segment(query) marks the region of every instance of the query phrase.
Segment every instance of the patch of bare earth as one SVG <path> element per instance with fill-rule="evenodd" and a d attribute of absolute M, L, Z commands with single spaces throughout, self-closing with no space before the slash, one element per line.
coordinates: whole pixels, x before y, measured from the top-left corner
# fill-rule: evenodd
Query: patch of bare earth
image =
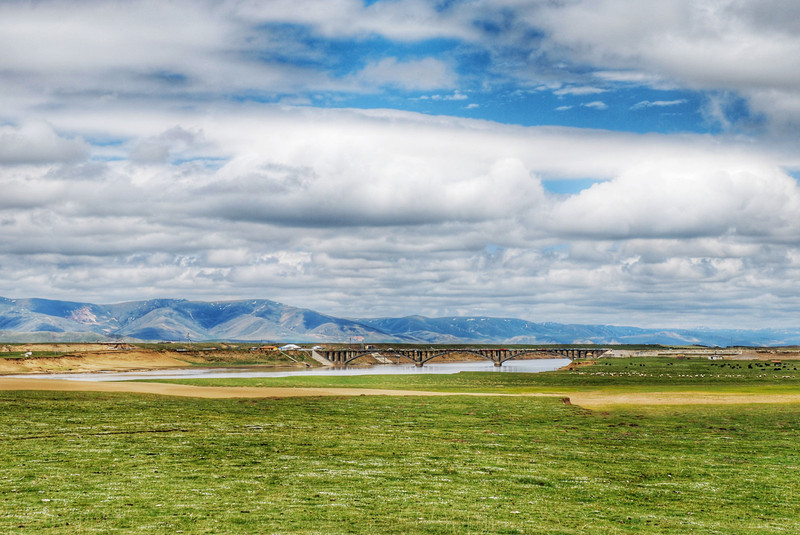
<path fill-rule="evenodd" d="M 584 361 L 573 361 L 569 364 L 559 369 L 560 370 L 573 370 L 590 366 L 592 366 L 597 362 L 594 360 L 588 360 Z"/>
<path fill-rule="evenodd" d="M 217 366 L 222 365 L 268 365 L 276 367 L 308 367 L 306 363 L 296 358 L 294 362 L 283 356 L 249 351 L 205 350 L 201 349 L 188 351 L 155 350 L 126 345 L 115 346 L 106 344 L 30 344 L 26 345 L 0 346 L 0 375 L 21 374 L 78 373 L 109 371 L 135 371 L 185 367 L 195 365 Z M 18 353 L 31 351 L 33 356 L 14 358 L 2 358 L 4 353 L 13 352 Z"/>
<path fill-rule="evenodd" d="M 74 352 L 86 352 L 103 351 L 108 350 L 110 344 L 82 343 L 30 343 L 26 344 L 8 344 L 0 345 L 0 353 L 7 352 L 24 352 L 28 351 L 35 352 L 51 352 L 55 354 Z"/>
<path fill-rule="evenodd" d="M 9 359 L 0 359 L 0 374 L 43 373 L 79 373 L 103 371 L 125 371 L 185 367 L 190 365 L 188 363 L 168 355 L 153 351 L 143 350 L 116 351 L 102 350 L 95 350 L 82 353 L 78 348 L 70 347 L 71 352 L 59 355 Z"/>
<path fill-rule="evenodd" d="M 800 394 L 738 394 L 695 392 L 659 392 L 637 393 L 613 393 L 593 392 L 573 393 L 566 394 L 572 404 L 594 409 L 605 408 L 617 405 L 693 405 L 716 404 L 755 404 L 800 403 Z"/>

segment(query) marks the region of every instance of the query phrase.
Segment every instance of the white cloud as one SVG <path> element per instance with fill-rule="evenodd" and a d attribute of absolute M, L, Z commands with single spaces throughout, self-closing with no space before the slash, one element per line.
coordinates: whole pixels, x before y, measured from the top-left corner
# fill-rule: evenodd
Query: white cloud
<path fill-rule="evenodd" d="M 85 159 L 88 154 L 88 146 L 82 139 L 65 137 L 56 133 L 50 125 L 41 121 L 29 121 L 19 127 L 7 126 L 0 126 L 0 164 L 40 164 L 60 162 L 67 162 Z"/>
<path fill-rule="evenodd" d="M 656 87 L 668 85 L 667 78 L 649 73 L 640 71 L 632 70 L 616 71 L 600 70 L 593 73 L 593 76 L 602 80 L 612 82 L 620 82 L 634 84 L 639 84 Z"/>
<path fill-rule="evenodd" d="M 13 72 L 42 71 L 61 74 L 100 69 L 114 71 L 132 67 L 153 70 L 174 68 L 187 59 L 187 53 L 211 53 L 227 40 L 226 33 L 231 29 L 223 20 L 215 18 L 207 6 L 200 3 L 197 9 L 186 9 L 190 5 L 177 2 L 134 1 L 126 3 L 124 10 L 109 2 L 90 1 L 86 2 L 7 2 L 0 7 L 0 44 L 5 52 L 0 61 L 3 69 Z"/>
<path fill-rule="evenodd" d="M 633 167 L 613 180 L 595 185 L 566 200 L 554 210 L 552 231 L 583 236 L 592 235 L 615 239 L 698 237 L 714 236 L 721 239 L 732 236 L 781 240 L 783 236 L 797 235 L 800 228 L 791 214 L 800 207 L 800 190 L 796 182 L 780 170 L 734 162 L 728 164 L 708 163 L 690 159 L 687 163 L 679 160 L 655 161 L 641 167 Z"/>
<path fill-rule="evenodd" d="M 788 324 L 796 321 L 795 282 L 800 274 L 798 183 L 782 170 L 800 168 L 795 135 L 780 144 L 753 137 L 637 134 L 553 127 L 526 127 L 381 110 L 291 108 L 387 88 L 427 92 L 429 102 L 477 100 L 478 92 L 518 80 L 561 97 L 599 95 L 619 87 L 688 88 L 705 92 L 704 116 L 720 125 L 736 126 L 733 110 L 743 100 L 776 131 L 795 132 L 800 114 L 797 6 L 785 1 L 678 1 L 654 4 L 623 0 L 555 2 L 477 1 L 439 7 L 417 0 L 365 3 L 355 0 L 315 1 L 298 10 L 296 2 L 147 2 L 103 2 L 6 2 L 0 6 L 0 119 L 0 272 L 0 294 L 108 301 L 163 296 L 206 298 L 268 297 L 345 315 L 472 312 L 526 317 L 546 321 L 602 321 L 615 323 L 703 322 L 723 310 L 725 324 Z M 327 62 L 319 38 L 351 39 L 360 47 L 377 37 L 403 43 L 387 57 L 375 52 L 348 66 Z M 590 179 L 603 181 L 574 195 L 547 196 L 541 180 Z M 410 57 L 394 53 L 410 42 L 423 54 L 427 40 L 459 40 L 459 51 Z M 555 108 L 585 113 L 607 109 L 611 98 Z M 489 59 L 484 70 L 468 72 L 459 54 Z M 633 109 L 680 106 L 684 99 L 640 101 Z M 498 104 L 487 100 L 480 108 L 489 114 Z"/>
<path fill-rule="evenodd" d="M 610 90 L 609 83 L 733 92 L 744 97 L 756 113 L 785 129 L 796 123 L 800 61 L 800 38 L 794 22 L 799 9 L 789 3 L 748 0 L 677 0 L 653 6 L 631 0 L 576 1 L 567 3 L 473 2 L 441 6 L 422 0 L 383 1 L 367 5 L 358 0 L 314 1 L 300 9 L 288 0 L 261 3 L 134 0 L 123 9 L 115 3 L 96 0 L 88 2 L 6 2 L 0 6 L 0 71 L 4 72 L 0 86 L 5 98 L 0 113 L 6 119 L 18 119 L 21 106 L 50 106 L 68 101 L 84 104 L 95 99 L 172 98 L 264 94 L 291 99 L 293 94 L 315 91 L 360 92 L 392 87 L 414 90 L 457 89 L 456 58 L 431 57 L 419 59 L 374 56 L 361 73 L 334 73 L 321 50 L 286 28 L 301 28 L 314 38 L 363 40 L 377 36 L 394 41 L 421 43 L 429 39 L 455 39 L 492 59 L 482 73 L 467 73 L 490 86 L 493 79 L 520 80 L 553 89 L 559 95 L 591 95 Z M 503 27 L 503 32 L 481 32 L 482 27 Z M 543 34 L 542 39 L 530 39 L 532 33 Z"/>
<path fill-rule="evenodd" d="M 227 98 L 232 93 L 277 95 L 308 91 L 371 91 L 377 88 L 370 83 L 422 90 L 455 88 L 455 75 L 450 67 L 434 57 L 408 61 L 392 58 L 377 59 L 358 76 L 332 75 L 324 64 L 324 56 L 298 38 L 282 34 L 280 27 L 262 27 L 259 23 L 308 24 L 311 30 L 330 37 L 340 36 L 357 38 L 372 34 L 413 40 L 445 35 L 448 27 L 430 6 L 403 14 L 404 5 L 366 7 L 357 1 L 321 2 L 309 9 L 298 9 L 292 2 L 271 2 L 262 6 L 232 2 L 154 2 L 150 0 L 128 1 L 122 10 L 116 3 L 97 0 L 86 2 L 16 2 L 0 4 L 0 48 L 5 51 L 0 60 L 0 89 L 6 97 L 0 108 L 0 117 L 14 117 L 21 112 L 19 105 L 48 107 L 69 102 L 80 106 L 100 99 L 128 101 L 135 99 Z M 449 24 L 455 37 L 461 26 Z"/>
<path fill-rule="evenodd" d="M 179 151 L 185 150 L 203 141 L 201 132 L 191 132 L 179 127 L 174 127 L 158 135 L 149 137 L 139 141 L 131 152 L 130 159 L 138 163 L 148 163 L 167 162 L 171 155 Z"/>
<path fill-rule="evenodd" d="M 567 95 L 574 95 L 578 96 L 594 94 L 598 94 L 606 92 L 608 90 L 600 88 L 587 86 L 570 86 L 572 87 L 567 87 L 556 90 L 553 93 L 560 96 Z"/>
<path fill-rule="evenodd" d="M 445 101 L 455 101 L 466 100 L 470 97 L 456 90 L 453 94 L 441 96 L 437 95 L 431 98 L 441 97 L 440 98 Z"/>
<path fill-rule="evenodd" d="M 756 110 L 777 121 L 781 120 L 781 110 L 768 100 L 757 97 L 765 91 L 787 92 L 796 95 L 800 82 L 800 36 L 795 22 L 800 14 L 800 8 L 792 3 L 764 2 L 757 0 L 732 1 L 680 0 L 656 4 L 625 0 L 579 1 L 563 5 L 551 5 L 527 16 L 531 24 L 544 26 L 552 39 L 554 48 L 560 50 L 573 62 L 597 66 L 597 76 L 608 80 L 645 83 L 657 86 L 665 83 L 697 89 L 735 91 L 746 97 Z"/>
<path fill-rule="evenodd" d="M 678 106 L 684 104 L 689 101 L 685 99 L 674 99 L 676 100 L 663 101 L 665 100 L 651 101 L 647 100 L 641 101 L 635 104 L 631 108 L 631 110 L 637 110 L 649 108 L 654 107 L 667 107 Z"/>
<path fill-rule="evenodd" d="M 426 58 L 419 60 L 400 61 L 396 58 L 384 58 L 379 61 L 368 65 L 356 76 L 358 80 L 367 84 L 381 87 L 392 86 L 410 90 L 425 90 L 449 88 L 456 85 L 456 75 L 445 62 L 432 58 Z"/>
<path fill-rule="evenodd" d="M 544 320 L 589 321 L 598 313 L 609 322 L 641 324 L 662 321 L 681 306 L 708 306 L 705 285 L 713 282 L 719 307 L 734 310 L 760 295 L 787 292 L 785 280 L 797 272 L 799 185 L 778 168 L 786 161 L 754 147 L 701 136 L 672 137 L 546 127 L 524 128 L 486 122 L 385 111 L 323 110 L 234 106 L 214 114 L 139 112 L 133 122 L 103 111 L 53 116 L 60 130 L 75 131 L 103 122 L 111 138 L 132 138 L 125 145 L 137 148 L 155 140 L 180 155 L 189 150 L 196 158 L 156 158 L 95 164 L 19 165 L 0 167 L 0 221 L 5 239 L 0 244 L 0 295 L 41 295 L 110 301 L 160 296 L 219 298 L 268 297 L 339 314 L 446 313 L 463 310 Z M 547 197 L 539 176 L 570 178 L 600 177 L 607 180 L 572 196 Z M 632 322 L 623 313 L 631 307 L 658 307 Z M 227 155 L 227 161 L 209 167 L 203 158 Z M 487 255 L 487 243 L 498 252 Z"/>
<path fill-rule="evenodd" d="M 594 101 L 590 102 L 581 104 L 581 106 L 598 110 L 604 110 L 608 109 L 608 105 L 601 101 Z"/>
<path fill-rule="evenodd" d="M 457 90 L 453 93 L 448 95 L 435 94 L 433 95 L 424 95 L 415 99 L 416 100 L 448 101 L 452 101 L 467 100 L 469 97 Z"/>
<path fill-rule="evenodd" d="M 376 2 L 368 6 L 359 0 L 311 0 L 304 3 L 301 10 L 293 0 L 274 0 L 268 3 L 248 3 L 241 6 L 240 16 L 262 22 L 303 24 L 311 26 L 326 37 L 340 37 L 380 35 L 393 40 L 412 41 L 440 38 L 468 38 L 476 34 L 469 26 L 469 18 L 463 18 L 446 10 L 438 11 L 433 3 L 422 0 L 409 0 L 386 2 Z"/>

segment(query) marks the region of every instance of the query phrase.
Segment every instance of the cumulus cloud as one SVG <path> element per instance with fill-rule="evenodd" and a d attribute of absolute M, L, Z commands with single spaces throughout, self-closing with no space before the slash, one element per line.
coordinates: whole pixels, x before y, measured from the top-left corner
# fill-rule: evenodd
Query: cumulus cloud
<path fill-rule="evenodd" d="M 564 201 L 554 212 L 554 232 L 572 234 L 601 236 L 608 239 L 725 237 L 764 238 L 781 241 L 781 236 L 795 235 L 800 229 L 791 214 L 800 206 L 800 189 L 795 181 L 783 172 L 773 168 L 744 166 L 740 164 L 707 165 L 697 161 L 673 161 L 656 161 L 641 167 L 634 167 L 610 181 L 597 184 Z"/>
<path fill-rule="evenodd" d="M 713 283 L 721 306 L 732 306 L 748 285 L 776 294 L 785 291 L 784 278 L 798 271 L 800 254 L 794 244 L 800 200 L 797 183 L 781 170 L 774 156 L 746 146 L 727 147 L 703 136 L 670 137 L 542 127 L 522 128 L 487 122 L 378 111 L 244 108 L 221 114 L 139 114 L 139 126 L 116 134 L 132 135 L 131 148 L 157 141 L 172 150 L 192 150 L 198 158 L 134 158 L 95 164 L 65 162 L 56 167 L 0 166 L 0 224 L 3 230 L 0 295 L 37 295 L 46 287 L 54 297 L 84 296 L 102 301 L 171 295 L 216 298 L 268 297 L 344 315 L 352 314 L 353 302 L 369 304 L 357 312 L 446 314 L 464 310 L 556 321 L 585 320 L 594 313 L 627 324 L 623 311 L 657 301 L 661 311 L 647 316 L 651 320 L 708 296 L 697 284 Z M 551 197 L 541 187 L 541 176 L 568 178 L 595 176 L 607 179 L 576 194 Z M 60 120 L 92 124 L 93 117 L 64 115 Z M 203 158 L 221 154 L 228 158 L 210 167 Z M 654 280 L 672 292 L 653 296 Z"/>
<path fill-rule="evenodd" d="M 140 163 L 149 163 L 166 162 L 170 157 L 178 151 L 184 150 L 202 142 L 202 133 L 188 131 L 180 127 L 174 127 L 158 135 L 146 138 L 139 141 L 130 153 L 130 160 Z"/>

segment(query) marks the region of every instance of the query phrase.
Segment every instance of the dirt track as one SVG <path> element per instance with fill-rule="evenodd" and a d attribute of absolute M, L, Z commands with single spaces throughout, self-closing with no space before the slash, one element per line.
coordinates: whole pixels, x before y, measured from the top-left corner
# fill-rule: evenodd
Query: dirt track
<path fill-rule="evenodd" d="M 598 392 L 559 394 L 508 394 L 452 393 L 421 391 L 346 388 L 292 388 L 270 387 L 212 387 L 157 383 L 131 382 L 87 382 L 43 379 L 9 378 L 0 378 L 0 390 L 33 390 L 141 393 L 198 398 L 280 398 L 289 397 L 386 395 L 395 396 L 440 396 L 459 395 L 482 396 L 542 396 L 569 398 L 571 403 L 589 408 L 600 408 L 618 405 L 668 405 L 778 403 L 800 403 L 800 394 L 713 394 L 701 392 L 670 392 L 614 394 Z"/>

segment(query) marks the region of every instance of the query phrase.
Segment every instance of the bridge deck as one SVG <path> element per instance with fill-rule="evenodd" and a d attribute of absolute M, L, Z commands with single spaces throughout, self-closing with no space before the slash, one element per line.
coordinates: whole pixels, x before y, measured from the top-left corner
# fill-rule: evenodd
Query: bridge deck
<path fill-rule="evenodd" d="M 608 350 L 605 349 L 564 348 L 504 349 L 500 348 L 458 348 L 454 349 L 374 349 L 367 350 L 357 349 L 345 349 L 321 350 L 317 353 L 333 364 L 346 365 L 355 360 L 366 356 L 403 358 L 412 362 L 421 367 L 427 362 L 438 357 L 450 354 L 471 354 L 491 361 L 497 366 L 501 366 L 503 362 L 525 356 L 532 355 L 550 355 L 569 359 L 598 357 Z"/>

